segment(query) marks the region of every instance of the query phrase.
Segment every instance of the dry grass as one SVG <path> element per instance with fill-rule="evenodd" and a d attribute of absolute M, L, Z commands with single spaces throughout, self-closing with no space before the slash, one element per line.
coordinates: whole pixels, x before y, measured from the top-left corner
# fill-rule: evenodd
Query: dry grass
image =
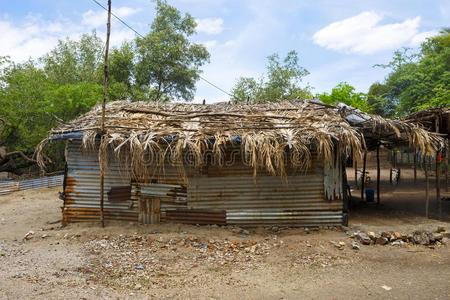
<path fill-rule="evenodd" d="M 133 177 L 139 179 L 148 178 L 149 172 L 156 172 L 155 168 L 149 169 L 145 162 L 150 161 L 166 162 L 168 154 L 182 170 L 183 154 L 189 151 L 195 162 L 195 167 L 202 167 L 205 150 L 212 151 L 219 161 L 223 157 L 227 148 L 236 145 L 236 137 L 240 138 L 241 153 L 246 161 L 250 161 L 256 177 L 258 169 L 264 169 L 273 174 L 285 176 L 284 158 L 288 151 L 292 163 L 297 163 L 296 167 L 305 170 L 311 165 L 312 151 L 317 152 L 318 157 L 331 164 L 336 154 L 341 155 L 351 153 L 356 156 L 361 155 L 367 144 L 381 141 L 390 146 L 404 144 L 417 147 L 421 150 L 431 150 L 439 144 L 439 138 L 429 133 L 418 126 L 397 120 L 389 120 L 376 116 L 365 114 L 348 107 L 337 107 L 311 101 L 304 101 L 299 104 L 288 102 L 258 105 L 230 104 L 226 103 L 209 105 L 189 104 L 165 104 L 136 102 L 132 103 L 122 101 L 109 103 L 106 108 L 105 132 L 101 134 L 100 124 L 101 116 L 101 106 L 96 106 L 88 113 L 50 132 L 49 137 L 40 143 L 37 150 L 37 159 L 44 168 L 43 148 L 53 137 L 67 133 L 83 131 L 82 143 L 85 149 L 95 149 L 99 154 L 100 161 L 107 163 L 113 156 L 131 169 Z M 362 123 L 352 124 L 347 121 L 347 117 L 352 114 L 364 119 Z M 100 143 L 97 139 L 101 135 Z M 163 169 L 164 163 L 159 167 Z"/>

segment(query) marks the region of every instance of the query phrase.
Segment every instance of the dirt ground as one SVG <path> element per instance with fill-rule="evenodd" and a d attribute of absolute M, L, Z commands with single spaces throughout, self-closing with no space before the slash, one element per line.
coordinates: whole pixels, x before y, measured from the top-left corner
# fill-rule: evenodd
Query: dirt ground
<path fill-rule="evenodd" d="M 381 245 L 361 246 L 361 250 L 353 250 L 350 235 L 357 231 L 396 231 L 409 234 L 415 230 L 435 231 L 438 226 L 444 226 L 450 230 L 448 201 L 443 201 L 443 217 L 447 222 L 424 218 L 424 203 L 423 181 L 413 184 L 410 171 L 403 171 L 403 178 L 398 186 L 387 185 L 387 175 L 383 172 L 383 191 L 380 206 L 355 202 L 351 209 L 349 228 L 321 228 L 317 231 L 297 228 L 246 228 L 168 224 L 147 226 L 125 223 L 108 223 L 105 229 L 96 224 L 74 224 L 61 228 L 58 222 L 61 218 L 61 202 L 58 198 L 59 188 L 55 188 L 18 192 L 0 197 L 0 299 L 146 299 L 150 298 L 215 299 L 450 299 L 450 245 L 430 247 L 407 244 L 403 246 Z M 433 217 L 438 215 L 438 205 L 432 193 L 430 211 Z M 329 241 L 345 243 L 340 250 Z M 30 231 L 34 232 L 28 241 L 23 237 Z M 351 170 L 348 170 L 349 180 L 353 181 Z M 357 196 L 359 191 L 354 188 L 353 195 Z M 371 172 L 371 178 L 376 179 L 375 172 Z"/>

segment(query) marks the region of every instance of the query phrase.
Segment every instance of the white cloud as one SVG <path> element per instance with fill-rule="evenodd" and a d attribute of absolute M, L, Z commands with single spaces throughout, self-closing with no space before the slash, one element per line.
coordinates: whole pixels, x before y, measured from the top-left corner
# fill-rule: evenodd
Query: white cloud
<path fill-rule="evenodd" d="M 34 19 L 21 26 L 8 20 L 4 21 L 0 21 L 0 32 L 3 32 L 0 36 L 0 56 L 10 56 L 13 61 L 23 61 L 29 58 L 36 58 L 45 54 L 56 44 L 62 33 L 62 28 L 65 28 L 67 33 L 71 33 L 76 29 L 75 25 L 62 22 L 57 22 L 47 23 L 38 19 Z"/>
<path fill-rule="evenodd" d="M 360 54 L 371 54 L 385 50 L 390 50 L 405 46 L 416 46 L 427 37 L 433 34 L 433 32 L 419 32 L 420 17 L 405 20 L 404 22 L 381 25 L 378 23 L 383 19 L 383 15 L 373 12 L 363 12 L 358 15 L 333 23 L 316 32 L 313 37 L 313 41 L 317 44 L 321 46 L 329 49 Z"/>
<path fill-rule="evenodd" d="M 21 20 L 15 20 L 9 19 L 6 15 L 0 22 L 0 52 L 0 56 L 10 56 L 13 61 L 22 62 L 30 58 L 35 59 L 44 55 L 54 48 L 59 40 L 67 37 L 74 40 L 78 40 L 83 33 L 87 33 L 94 29 L 98 29 L 97 34 L 103 39 L 105 36 L 105 28 L 96 28 L 105 23 L 106 15 L 102 19 L 99 12 L 88 11 L 83 14 L 81 19 L 75 20 L 60 19 L 48 21 L 39 16 L 29 15 Z M 112 22 L 111 46 L 119 46 L 123 41 L 133 39 L 136 35 L 127 28 L 117 22 Z M 133 9 L 126 7 L 115 8 L 115 13 L 122 18 L 135 14 L 140 9 Z"/>
<path fill-rule="evenodd" d="M 196 19 L 197 27 L 198 28 L 196 28 L 198 32 L 202 32 L 207 34 L 212 35 L 218 34 L 222 32 L 224 28 L 223 27 L 223 19 L 219 18 L 205 18 L 203 19 Z"/>
<path fill-rule="evenodd" d="M 102 26 L 106 26 L 107 14 L 106 10 L 99 10 L 95 11 L 89 10 L 82 14 L 82 24 L 88 26 L 95 28 Z M 124 7 L 114 8 L 113 6 L 112 11 L 113 13 L 120 18 L 126 18 L 135 14 L 142 9 L 137 8 L 133 8 L 122 6 Z M 112 22 L 116 21 L 114 17 L 112 17 Z"/>
<path fill-rule="evenodd" d="M 211 51 L 213 47 L 214 48 L 217 44 L 217 40 L 209 40 L 211 41 L 207 41 L 202 43 L 208 50 L 209 51 Z"/>

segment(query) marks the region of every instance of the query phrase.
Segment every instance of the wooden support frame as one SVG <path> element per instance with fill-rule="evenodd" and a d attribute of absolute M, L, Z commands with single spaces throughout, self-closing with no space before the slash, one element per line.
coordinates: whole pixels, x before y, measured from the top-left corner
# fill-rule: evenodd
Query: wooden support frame
<path fill-rule="evenodd" d="M 429 182 L 428 169 L 427 157 L 428 156 L 424 155 L 423 160 L 423 166 L 425 174 L 426 185 L 425 194 L 425 214 L 426 218 L 429 218 L 429 186 L 430 186 Z"/>
<path fill-rule="evenodd" d="M 380 176 L 381 178 L 380 169 L 380 145 L 377 145 L 377 153 L 376 151 L 377 159 L 377 205 L 381 204 L 380 203 Z"/>
<path fill-rule="evenodd" d="M 440 199 L 440 150 L 436 151 L 436 155 L 435 159 L 436 163 L 436 199 L 438 203 L 439 211 L 439 220 L 443 219 L 442 218 L 442 202 Z M 439 120 L 438 116 L 435 120 L 435 123 L 436 133 L 439 133 Z"/>
<path fill-rule="evenodd" d="M 361 185 L 361 201 L 364 201 L 365 182 L 365 180 L 366 164 L 367 156 L 367 152 L 365 149 L 363 159 L 363 172 L 361 176 L 362 176 Z"/>
<path fill-rule="evenodd" d="M 448 138 L 446 141 L 445 162 L 445 190 L 448 194 L 449 190 L 449 160 L 450 142 Z M 450 122 L 449 123 L 450 125 Z"/>
<path fill-rule="evenodd" d="M 416 184 L 417 180 L 417 152 L 418 151 L 414 150 L 414 159 L 413 161 L 414 165 L 413 169 L 414 167 L 414 184 Z"/>
<path fill-rule="evenodd" d="M 104 83 L 103 88 L 102 109 L 101 128 L 102 138 L 103 140 L 103 136 L 105 129 L 105 120 L 106 98 L 107 89 L 108 71 L 108 62 L 109 42 L 110 38 L 111 16 L 111 0 L 108 0 L 107 28 L 107 33 L 105 50 L 104 65 Z M 100 172 L 100 221 L 103 228 L 104 226 L 104 163 L 101 157 L 104 156 L 99 154 Z M 100 149 L 98 153 L 100 154 Z"/>

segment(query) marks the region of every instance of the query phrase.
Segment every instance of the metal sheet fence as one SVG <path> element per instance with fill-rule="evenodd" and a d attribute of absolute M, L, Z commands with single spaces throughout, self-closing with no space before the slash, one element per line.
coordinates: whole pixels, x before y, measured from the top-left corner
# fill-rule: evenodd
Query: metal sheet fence
<path fill-rule="evenodd" d="M 18 181 L 14 181 L 0 182 L 0 195 L 4 195 L 12 192 L 31 189 L 50 187 L 61 186 L 63 185 L 64 175 L 58 175 L 54 176 L 33 179 Z"/>

